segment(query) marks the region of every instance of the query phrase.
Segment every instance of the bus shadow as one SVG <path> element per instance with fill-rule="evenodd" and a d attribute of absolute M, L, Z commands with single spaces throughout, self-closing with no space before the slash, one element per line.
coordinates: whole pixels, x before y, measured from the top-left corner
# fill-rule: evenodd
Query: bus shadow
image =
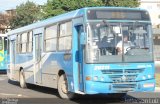
<path fill-rule="evenodd" d="M 114 97 L 111 95 L 98 94 L 94 95 L 84 95 L 76 94 L 76 97 L 73 99 L 67 100 L 69 99 L 61 99 L 58 93 L 58 90 L 56 89 L 45 87 L 35 85 L 29 84 L 28 89 L 29 89 L 39 92 L 46 94 L 48 94 L 53 95 L 57 97 L 56 99 L 62 101 L 62 102 L 64 101 L 68 104 L 91 104 L 91 103 L 94 104 L 100 104 L 115 103 L 125 103 L 126 99 L 130 98 L 134 98 L 132 96 L 126 95 L 126 96 L 122 98 L 117 98 L 115 95 Z"/>
<path fill-rule="evenodd" d="M 27 88 L 35 91 L 47 94 L 54 95 L 58 97 L 59 97 L 58 90 L 57 89 L 45 87 L 31 84 L 27 84 Z"/>
<path fill-rule="evenodd" d="M 8 79 L 8 83 L 16 86 L 19 86 L 19 82 L 10 80 L 11 79 Z"/>
<path fill-rule="evenodd" d="M 58 91 L 56 89 L 45 87 L 40 86 L 31 84 L 27 84 L 27 89 L 32 90 L 38 92 L 40 92 L 46 94 L 54 95 L 58 97 L 59 97 Z M 8 83 L 14 85 L 18 87 L 20 87 L 20 86 L 19 82 L 10 80 L 8 80 Z"/>
<path fill-rule="evenodd" d="M 72 101 L 79 104 L 100 104 L 115 103 L 123 103 L 124 102 L 124 98 L 113 98 L 112 96 L 108 95 L 97 94 L 95 95 L 77 95 L 77 97 L 76 98 L 71 100 Z"/>

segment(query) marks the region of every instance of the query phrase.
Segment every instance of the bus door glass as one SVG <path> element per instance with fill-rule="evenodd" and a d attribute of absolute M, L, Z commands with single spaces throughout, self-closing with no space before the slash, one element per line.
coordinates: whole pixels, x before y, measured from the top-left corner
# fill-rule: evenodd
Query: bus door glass
<path fill-rule="evenodd" d="M 41 78 L 42 80 L 41 75 L 41 68 L 40 63 L 41 65 L 40 61 L 41 63 L 41 58 L 42 44 L 42 34 L 36 34 L 35 37 L 35 80 L 37 84 L 41 83 Z"/>

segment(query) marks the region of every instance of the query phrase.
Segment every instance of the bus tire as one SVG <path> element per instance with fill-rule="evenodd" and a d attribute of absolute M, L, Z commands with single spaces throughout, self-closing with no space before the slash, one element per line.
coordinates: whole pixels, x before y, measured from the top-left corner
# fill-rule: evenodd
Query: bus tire
<path fill-rule="evenodd" d="M 24 89 L 27 88 L 27 85 L 25 81 L 24 71 L 22 70 L 21 69 L 19 78 L 20 86 L 20 87 Z"/>
<path fill-rule="evenodd" d="M 58 82 L 58 92 L 61 98 L 64 99 L 71 99 L 75 98 L 75 94 L 71 92 L 68 91 L 68 88 L 67 79 L 65 75 L 66 74 L 63 74 L 59 77 Z"/>

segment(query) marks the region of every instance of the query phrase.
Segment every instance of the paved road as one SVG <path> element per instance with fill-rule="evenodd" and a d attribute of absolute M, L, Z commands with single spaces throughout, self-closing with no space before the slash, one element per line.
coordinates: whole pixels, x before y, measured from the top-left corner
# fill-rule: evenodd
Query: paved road
<path fill-rule="evenodd" d="M 128 95 L 123 99 L 112 99 L 114 98 L 109 96 L 104 95 L 100 95 L 90 96 L 88 95 L 78 96 L 78 99 L 72 100 L 64 100 L 60 99 L 58 94 L 57 90 L 49 88 L 42 87 L 31 85 L 30 85 L 28 89 L 21 89 L 18 84 L 19 83 L 13 82 L 9 82 L 8 84 L 8 80 L 6 76 L 7 75 L 0 75 L 0 99 L 2 104 L 10 104 L 5 102 L 9 102 L 13 104 L 35 104 L 33 103 L 42 104 L 46 103 L 49 104 L 78 104 L 87 103 L 87 104 L 91 103 L 93 104 L 93 103 L 112 104 L 112 103 L 117 104 L 123 103 L 127 101 L 130 101 L 130 99 L 134 99 L 134 101 L 139 101 L 143 100 L 139 98 L 159 98 L 159 102 L 157 103 L 160 103 L 160 92 L 156 92 L 134 93 L 128 93 Z M 98 99 L 98 98 L 102 98 L 103 99 Z"/>

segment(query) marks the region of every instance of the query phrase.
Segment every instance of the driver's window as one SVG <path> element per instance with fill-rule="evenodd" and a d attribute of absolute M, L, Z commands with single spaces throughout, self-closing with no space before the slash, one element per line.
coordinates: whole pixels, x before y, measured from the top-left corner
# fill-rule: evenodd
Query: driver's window
<path fill-rule="evenodd" d="M 144 26 L 140 26 L 138 27 L 134 30 L 135 36 L 135 40 L 134 41 L 136 46 L 138 46 L 140 48 L 145 48 L 149 47 L 149 41 L 147 32 L 145 27 Z"/>

